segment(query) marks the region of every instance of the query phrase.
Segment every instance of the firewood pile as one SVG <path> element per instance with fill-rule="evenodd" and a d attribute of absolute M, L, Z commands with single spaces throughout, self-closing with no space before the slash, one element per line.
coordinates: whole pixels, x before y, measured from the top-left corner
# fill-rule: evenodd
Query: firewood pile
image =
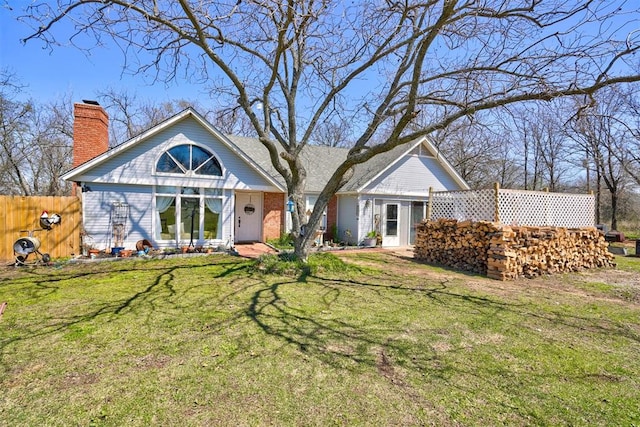
<path fill-rule="evenodd" d="M 569 229 L 560 227 L 540 227 L 508 226 L 497 223 L 482 221 L 476 222 L 451 219 L 440 219 L 435 221 L 424 221 L 417 227 L 414 251 L 414 258 L 424 261 L 448 266 L 457 269 L 479 273 L 498 280 L 510 280 L 522 277 L 532 278 L 544 274 L 562 273 L 597 267 L 610 267 L 615 266 L 613 255 L 608 252 L 608 245 L 603 236 L 596 228 Z"/>

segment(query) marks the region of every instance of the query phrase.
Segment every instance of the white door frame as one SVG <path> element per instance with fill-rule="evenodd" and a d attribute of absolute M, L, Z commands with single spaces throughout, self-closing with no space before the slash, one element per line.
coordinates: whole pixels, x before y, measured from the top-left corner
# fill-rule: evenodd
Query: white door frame
<path fill-rule="evenodd" d="M 400 211 L 401 207 L 400 201 L 388 201 L 384 200 L 382 204 L 382 222 L 381 226 L 382 230 L 382 246 L 399 246 L 401 219 Z M 389 211 L 389 207 L 394 206 L 395 204 L 395 218 L 388 218 Z M 395 224 L 395 234 L 388 234 L 394 231 L 394 222 Z"/>

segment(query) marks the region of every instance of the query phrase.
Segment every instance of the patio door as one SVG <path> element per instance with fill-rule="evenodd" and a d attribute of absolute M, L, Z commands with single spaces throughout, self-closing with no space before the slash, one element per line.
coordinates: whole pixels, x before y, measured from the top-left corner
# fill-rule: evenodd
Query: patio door
<path fill-rule="evenodd" d="M 236 193 L 235 202 L 235 242 L 242 242 L 261 241 L 262 212 L 262 197 L 261 193 Z"/>
<path fill-rule="evenodd" d="M 399 246 L 400 207 L 399 203 L 392 202 L 394 203 L 383 203 L 383 216 L 382 233 L 383 231 L 382 242 L 383 246 Z"/>

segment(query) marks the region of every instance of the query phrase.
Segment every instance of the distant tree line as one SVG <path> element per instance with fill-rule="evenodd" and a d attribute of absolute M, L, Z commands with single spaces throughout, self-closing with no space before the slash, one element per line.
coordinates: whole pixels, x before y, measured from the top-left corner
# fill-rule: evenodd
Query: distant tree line
<path fill-rule="evenodd" d="M 608 87 L 592 95 L 526 103 L 494 110 L 486 114 L 478 114 L 438 132 L 434 137 L 437 146 L 472 188 L 487 188 L 496 182 L 503 188 L 565 192 L 594 193 L 597 199 L 596 223 L 608 223 L 612 229 L 620 228 L 619 220 L 627 223 L 621 228 L 638 227 L 640 223 L 640 98 L 637 85 Z"/>
<path fill-rule="evenodd" d="M 597 223 L 607 223 L 613 229 L 632 227 L 638 227 L 640 219 L 640 97 L 635 86 L 611 86 L 589 97 L 578 97 L 528 103 L 494 110 L 469 117 L 433 134 L 432 138 L 440 150 L 472 188 L 488 188 L 497 182 L 503 188 L 565 192 L 593 192 L 597 199 Z M 70 94 L 48 103 L 39 103 L 30 98 L 22 99 L 19 95 L 29 90 L 21 84 L 19 77 L 0 69 L 0 193 L 8 195 L 68 195 L 71 187 L 59 177 L 71 167 L 74 96 Z M 110 114 L 110 146 L 118 145 L 190 106 L 202 114 L 223 133 L 254 137 L 250 124 L 238 110 L 220 108 L 213 109 L 192 100 L 179 100 L 157 104 L 129 91 L 107 88 L 96 93 L 95 98 Z M 320 125 L 312 141 L 316 144 L 345 147 L 351 147 L 348 123 L 329 122 Z M 420 126 L 419 119 L 413 126 Z"/>

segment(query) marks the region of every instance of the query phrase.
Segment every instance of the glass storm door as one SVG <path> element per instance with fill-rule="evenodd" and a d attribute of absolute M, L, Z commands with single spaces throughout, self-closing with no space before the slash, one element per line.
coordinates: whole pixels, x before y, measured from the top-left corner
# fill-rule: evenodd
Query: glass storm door
<path fill-rule="evenodd" d="M 383 211 L 384 215 L 383 220 L 383 236 L 382 242 L 383 246 L 399 246 L 399 203 L 385 203 L 383 206 Z"/>

